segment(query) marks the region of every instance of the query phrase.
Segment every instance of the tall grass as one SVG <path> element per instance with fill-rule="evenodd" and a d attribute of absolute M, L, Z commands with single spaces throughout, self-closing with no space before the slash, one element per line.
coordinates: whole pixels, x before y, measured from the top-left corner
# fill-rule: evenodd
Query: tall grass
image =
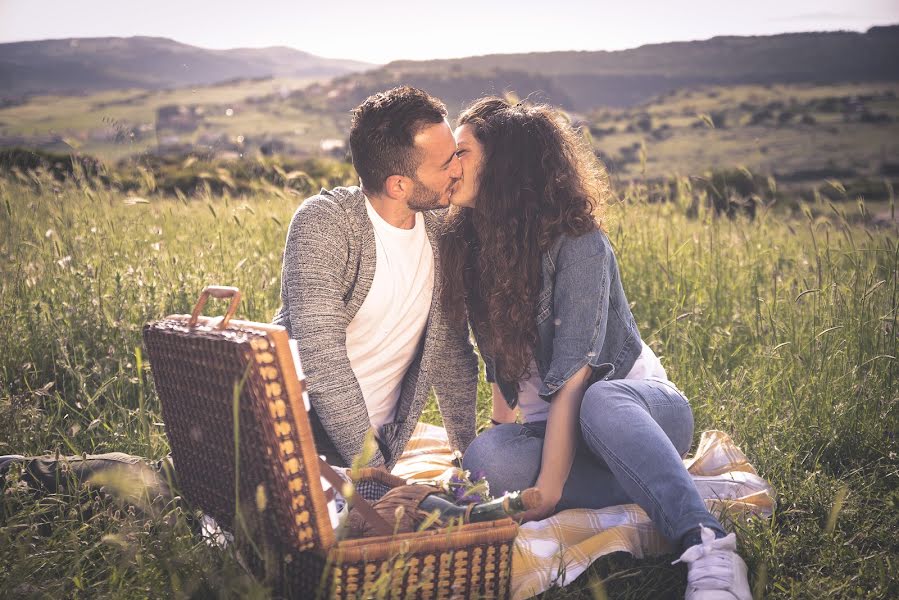
<path fill-rule="evenodd" d="M 899 562 L 899 395 L 896 390 L 899 247 L 895 230 L 875 231 L 852 225 L 850 216 L 824 206 L 810 206 L 800 218 L 762 211 L 755 221 L 715 219 L 701 208 L 693 219 L 686 216 L 693 197 L 688 188 L 674 202 L 651 204 L 645 189 L 635 185 L 607 216 L 626 291 L 643 336 L 661 357 L 670 377 L 690 396 L 699 430 L 714 428 L 728 431 L 780 495 L 773 519 L 735 524 L 757 593 L 776 598 L 897 597 Z M 240 199 L 204 195 L 191 199 L 125 197 L 80 180 L 57 184 L 35 175 L 29 182 L 0 180 L 0 454 L 127 452 L 160 459 L 168 450 L 157 398 L 140 352 L 140 326 L 167 313 L 188 313 L 204 284 L 234 284 L 242 289 L 241 317 L 267 322 L 278 306 L 281 253 L 288 223 L 299 199 L 266 193 Z M 181 508 L 149 517 L 91 497 L 36 499 L 10 487 L 0 501 L 0 595 L 11 597 L 266 597 L 266 589 L 243 573 L 232 555 L 203 544 L 191 533 Z M 678 597 L 683 595 L 684 571 L 666 565 L 671 556 L 641 561 L 614 555 L 599 561 L 575 586 L 547 593 L 549 598 L 588 597 L 601 593 L 610 598 Z M 481 422 L 488 419 L 487 386 L 482 383 L 478 401 Z M 424 417 L 440 422 L 433 403 Z"/>

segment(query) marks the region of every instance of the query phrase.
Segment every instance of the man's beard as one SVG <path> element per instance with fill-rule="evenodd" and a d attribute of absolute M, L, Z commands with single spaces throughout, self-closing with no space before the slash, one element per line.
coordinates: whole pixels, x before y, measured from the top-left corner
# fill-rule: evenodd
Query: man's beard
<path fill-rule="evenodd" d="M 408 200 L 407 204 L 410 209 L 416 211 L 423 211 L 437 209 L 445 207 L 440 202 L 442 194 L 430 188 L 421 181 L 414 177 L 412 177 L 415 187 L 415 194 Z"/>

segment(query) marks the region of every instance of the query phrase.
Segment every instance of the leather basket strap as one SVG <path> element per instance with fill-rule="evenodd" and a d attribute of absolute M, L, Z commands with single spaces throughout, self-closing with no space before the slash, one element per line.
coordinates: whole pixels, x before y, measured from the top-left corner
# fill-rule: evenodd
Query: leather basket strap
<path fill-rule="evenodd" d="M 374 509 L 369 502 L 359 495 L 354 495 L 352 502 L 352 506 L 360 511 L 367 521 L 370 527 L 377 532 L 378 535 L 392 535 L 392 529 L 386 520 L 379 514 Z M 336 489 L 341 489 L 346 482 L 343 478 L 338 475 L 330 465 L 319 457 L 319 463 L 321 475 Z"/>

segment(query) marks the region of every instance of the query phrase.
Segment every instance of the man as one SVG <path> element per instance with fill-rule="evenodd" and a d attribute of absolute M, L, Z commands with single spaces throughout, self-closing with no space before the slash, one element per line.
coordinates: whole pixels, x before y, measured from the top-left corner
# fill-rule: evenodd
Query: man
<path fill-rule="evenodd" d="M 350 136 L 351 152 L 362 186 L 327 190 L 306 200 L 294 215 L 288 233 L 282 264 L 282 305 L 273 319 L 297 339 L 313 412 L 311 418 L 318 451 L 336 466 L 349 466 L 361 452 L 367 431 L 374 429 L 378 447 L 367 463 L 390 469 L 401 454 L 421 414 L 431 389 L 435 390 L 452 447 L 462 452 L 474 437 L 477 363 L 465 324 L 448 324 L 440 304 L 437 240 L 442 214 L 433 210 L 446 207 L 462 172 L 443 103 L 416 88 L 400 87 L 368 97 L 354 112 Z M 75 457 L 59 462 L 54 458 L 0 457 L 0 476 L 15 462 L 25 462 L 25 478 L 55 492 L 61 463 L 77 482 L 110 468 L 125 468 L 166 498 L 170 495 L 166 479 L 153 474 L 169 465 L 161 460 L 151 469 L 138 457 L 115 453 L 86 458 Z"/>
<path fill-rule="evenodd" d="M 440 302 L 437 239 L 442 215 L 431 211 L 446 207 L 462 173 L 444 104 L 422 91 L 411 87 L 400 87 L 369 97 L 354 111 L 349 143 L 361 186 L 324 191 L 304 202 L 294 215 L 285 245 L 281 289 L 282 305 L 274 319 L 297 339 L 314 414 L 312 420 L 318 449 L 333 464 L 348 466 L 360 452 L 368 429 L 375 430 L 378 447 L 368 464 L 391 468 L 411 436 L 431 389 L 435 389 L 451 445 L 462 452 L 475 435 L 477 364 L 466 326 L 451 326 L 445 319 Z"/>

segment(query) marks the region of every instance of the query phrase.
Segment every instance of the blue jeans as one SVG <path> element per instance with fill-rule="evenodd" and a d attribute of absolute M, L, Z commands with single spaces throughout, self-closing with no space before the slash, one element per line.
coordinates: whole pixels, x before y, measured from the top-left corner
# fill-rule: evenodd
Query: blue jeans
<path fill-rule="evenodd" d="M 715 530 L 718 537 L 725 534 L 720 522 L 708 511 L 681 459 L 691 446 L 694 422 L 692 412 L 686 397 L 670 383 L 658 379 L 632 380 L 622 379 L 596 382 L 588 388 L 582 402 L 579 421 L 579 437 L 575 458 L 556 511 L 573 508 L 602 508 L 616 504 L 635 503 L 643 508 L 663 535 L 676 545 L 682 545 L 692 538 L 700 524 Z M 531 423 L 498 425 L 481 434 L 470 444 L 463 458 L 463 467 L 475 474 L 482 471 L 489 483 L 492 494 L 528 488 L 535 484 L 541 467 L 546 421 Z"/>

